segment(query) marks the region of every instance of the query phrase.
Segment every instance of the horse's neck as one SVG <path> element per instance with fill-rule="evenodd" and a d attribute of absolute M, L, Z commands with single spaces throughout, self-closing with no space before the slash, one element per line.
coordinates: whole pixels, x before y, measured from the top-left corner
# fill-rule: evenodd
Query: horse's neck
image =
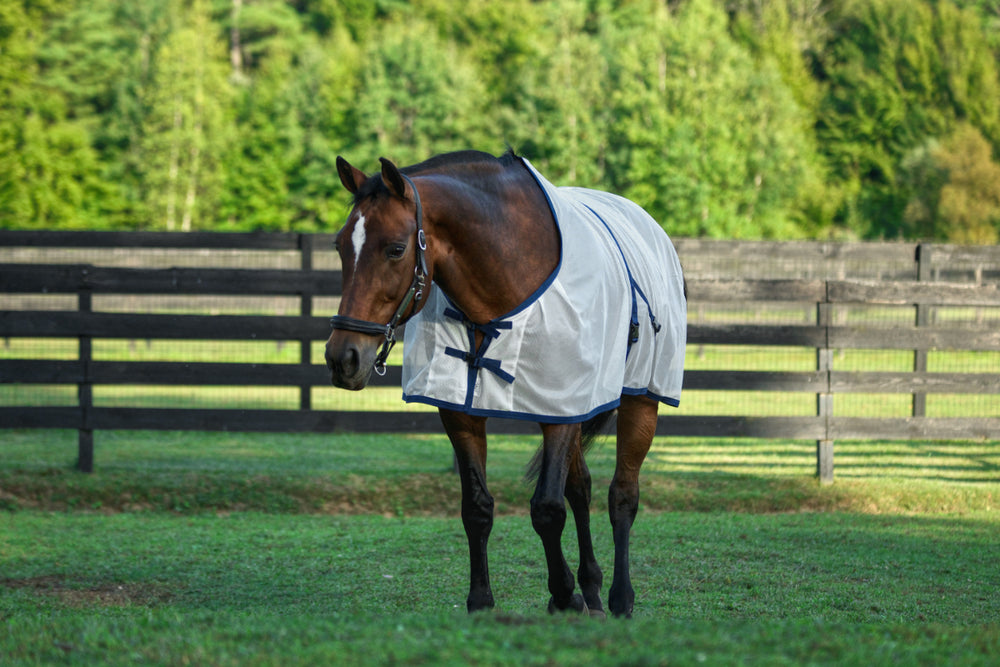
<path fill-rule="evenodd" d="M 426 211 L 431 222 L 430 236 L 438 249 L 434 254 L 434 281 L 473 322 L 484 323 L 510 311 L 527 299 L 546 279 L 558 265 L 559 251 L 558 233 L 544 195 L 526 171 L 523 178 L 511 178 L 500 194 L 490 195 L 471 187 L 432 187 Z"/>

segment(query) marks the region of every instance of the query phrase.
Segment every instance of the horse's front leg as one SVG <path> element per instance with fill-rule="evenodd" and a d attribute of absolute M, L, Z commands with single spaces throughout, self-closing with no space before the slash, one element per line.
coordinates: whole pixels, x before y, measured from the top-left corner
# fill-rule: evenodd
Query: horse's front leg
<path fill-rule="evenodd" d="M 532 524 L 543 544 L 548 570 L 548 587 L 552 597 L 549 606 L 549 612 L 567 610 L 586 611 L 587 607 L 583 597 L 574 593 L 575 584 L 573 575 L 565 559 L 561 545 L 561 538 L 567 515 L 564 498 L 571 457 L 580 454 L 580 424 L 551 425 L 546 423 L 542 426 L 543 436 L 540 472 L 530 506 Z"/>
<path fill-rule="evenodd" d="M 486 444 L 485 418 L 474 417 L 441 408 L 440 413 L 442 422 L 454 449 L 462 490 L 462 518 L 469 545 L 470 563 L 470 586 L 467 601 L 468 612 L 492 608 L 494 601 L 489 578 L 487 545 L 493 524 L 494 498 L 488 493 L 485 471 L 487 442 Z"/>

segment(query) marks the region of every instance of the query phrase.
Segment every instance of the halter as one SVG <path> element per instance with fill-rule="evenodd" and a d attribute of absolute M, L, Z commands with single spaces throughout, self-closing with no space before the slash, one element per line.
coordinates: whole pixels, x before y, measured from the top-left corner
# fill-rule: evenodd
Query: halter
<path fill-rule="evenodd" d="M 423 295 L 428 274 L 425 255 L 426 247 L 426 237 L 422 223 L 422 208 L 419 194 L 413 182 L 408 176 L 400 174 L 413 190 L 416 207 L 416 257 L 413 280 L 406 294 L 389 322 L 385 325 L 341 315 L 332 316 L 331 323 L 333 329 L 348 331 L 369 335 L 382 335 L 385 339 L 374 362 L 374 370 L 379 376 L 384 376 L 386 372 L 385 363 L 396 340 L 395 330 L 404 319 L 404 314 L 411 305 L 419 302 Z"/>

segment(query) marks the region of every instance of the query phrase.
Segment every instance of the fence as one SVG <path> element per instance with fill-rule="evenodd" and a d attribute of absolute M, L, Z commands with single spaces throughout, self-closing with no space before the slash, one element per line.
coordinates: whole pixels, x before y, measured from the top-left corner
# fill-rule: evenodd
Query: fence
<path fill-rule="evenodd" d="M 130 429 L 269 431 L 441 431 L 436 413 L 388 408 L 375 413 L 343 403 L 332 409 L 314 405 L 316 393 L 334 394 L 318 346 L 327 338 L 341 279 L 329 235 L 279 234 L 0 232 L 0 339 L 0 386 L 9 390 L 0 404 L 0 428 L 69 428 L 79 430 L 79 469 L 93 469 L 93 430 Z M 677 246 L 689 280 L 689 368 L 685 376 L 685 397 L 714 395 L 722 407 L 701 415 L 663 409 L 658 426 L 659 435 L 799 439 L 817 442 L 817 475 L 826 482 L 833 478 L 833 442 L 838 439 L 996 439 L 1000 429 L 1000 326 L 1000 250 L 923 244 L 750 243 L 677 240 Z M 178 387 L 182 393 L 207 386 L 293 388 L 297 399 L 282 409 L 191 405 L 164 407 L 94 399 L 95 387 Z M 172 352 L 153 361 L 131 353 L 136 341 L 174 341 L 203 348 L 207 341 L 274 341 L 283 346 L 280 358 L 264 361 L 204 360 L 203 355 Z M 846 410 L 839 408 L 849 395 L 904 398 L 906 414 Z M 699 363 L 706 352 L 768 350 L 770 362 L 709 364 Z M 895 350 L 890 367 L 859 370 L 845 353 Z M 958 401 L 958 407 L 943 408 L 926 398 L 935 396 L 988 397 L 986 409 Z M 491 420 L 493 432 L 536 433 L 535 425 L 509 420 Z M 266 307 L 241 302 L 218 313 L 202 299 L 245 299 L 252 296 L 266 300 Z M 734 396 L 775 396 L 768 409 L 740 410 Z M 933 360 L 938 353 L 976 357 L 971 367 Z M 400 369 L 392 365 L 375 386 L 399 387 Z M 800 406 L 787 414 L 771 414 L 783 401 Z M 128 342 L 128 348 L 94 350 L 115 341 Z M 35 345 L 39 341 L 63 341 L 53 351 Z"/>

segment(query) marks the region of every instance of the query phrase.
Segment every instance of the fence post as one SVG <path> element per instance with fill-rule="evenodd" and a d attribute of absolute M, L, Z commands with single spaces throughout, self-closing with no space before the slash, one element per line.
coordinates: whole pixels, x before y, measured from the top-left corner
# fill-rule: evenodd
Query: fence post
<path fill-rule="evenodd" d="M 922 243 L 917 245 L 916 253 L 917 269 L 917 280 L 922 282 L 932 280 L 931 252 L 931 244 Z M 912 417 L 926 417 L 926 394 L 916 392 L 912 397 Z M 915 308 L 915 326 L 927 326 L 930 322 L 930 306 L 925 304 L 917 304 Z M 913 372 L 927 372 L 927 351 L 923 349 L 914 350 L 913 367 Z"/>
<path fill-rule="evenodd" d="M 832 320 L 831 311 L 832 305 L 829 301 L 828 290 L 828 282 L 825 282 L 824 302 L 816 304 L 816 324 L 824 329 L 824 347 L 816 350 L 816 368 L 825 375 L 823 391 L 816 395 L 817 405 L 817 416 L 821 417 L 824 424 L 824 437 L 817 441 L 817 476 L 822 484 L 829 484 L 833 482 L 834 472 L 834 444 L 830 436 L 830 420 L 833 410 L 833 397 L 831 387 L 831 375 L 833 356 L 830 346 L 830 328 Z"/>
<path fill-rule="evenodd" d="M 310 271 L 313 267 L 313 258 L 314 240 L 312 234 L 299 234 L 299 246 L 301 255 L 300 266 L 303 271 Z M 302 338 L 299 342 L 300 348 L 300 364 L 307 370 L 311 364 L 311 350 L 312 340 Z M 304 290 L 300 295 L 300 315 L 304 317 L 312 316 L 312 293 Z M 299 386 L 300 400 L 299 410 L 311 410 L 311 385 L 304 384 Z"/>
<path fill-rule="evenodd" d="M 78 341 L 79 351 L 78 355 L 83 375 L 82 379 L 78 386 L 78 401 L 81 417 L 78 433 L 78 452 L 77 469 L 82 472 L 93 473 L 94 457 L 94 448 L 93 431 L 91 427 L 91 409 L 93 405 L 92 386 L 90 380 L 90 371 L 92 356 L 92 341 L 90 335 L 80 335 Z M 92 298 L 91 291 L 87 288 L 81 288 L 78 293 L 78 312 L 83 313 L 92 313 Z"/>

